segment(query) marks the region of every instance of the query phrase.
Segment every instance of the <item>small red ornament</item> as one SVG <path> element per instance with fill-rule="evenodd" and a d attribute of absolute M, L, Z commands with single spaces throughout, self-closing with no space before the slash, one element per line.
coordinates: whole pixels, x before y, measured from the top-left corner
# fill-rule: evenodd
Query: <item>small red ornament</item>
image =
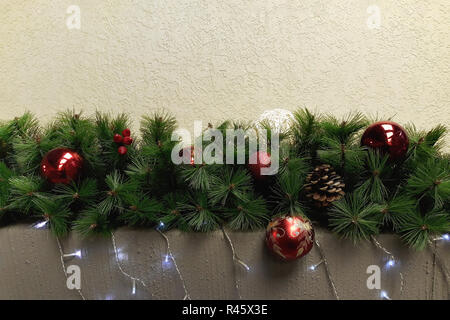
<path fill-rule="evenodd" d="M 113 138 L 113 141 L 116 143 L 122 143 L 123 139 L 123 137 L 119 134 L 115 134 Z"/>
<path fill-rule="evenodd" d="M 248 167 L 252 174 L 255 179 L 260 180 L 267 176 L 261 174 L 261 169 L 263 168 L 267 168 L 271 166 L 271 157 L 267 152 L 263 151 L 258 151 L 254 153 L 249 157 L 249 162 Z"/>
<path fill-rule="evenodd" d="M 46 179 L 52 183 L 68 184 L 78 176 L 81 170 L 83 162 L 83 158 L 79 154 L 72 150 L 67 148 L 58 148 L 50 151 L 44 156 L 41 162 L 41 170 L 42 174 Z"/>
<path fill-rule="evenodd" d="M 182 157 L 186 156 L 189 160 L 191 165 L 194 165 L 195 163 L 195 161 L 194 146 L 189 146 L 191 147 L 186 147 L 181 150 L 180 149 L 179 156 Z M 183 162 L 184 164 L 184 160 L 183 158 Z"/>
<path fill-rule="evenodd" d="M 394 161 L 404 158 L 408 150 L 409 140 L 405 130 L 397 123 L 389 121 L 381 121 L 373 124 L 368 127 L 363 134 L 361 140 L 361 145 L 363 145 L 379 151 L 382 154 L 388 154 L 390 159 Z"/>
<path fill-rule="evenodd" d="M 127 148 L 124 146 L 120 146 L 118 149 L 118 153 L 121 155 L 125 155 L 127 152 Z"/>
<path fill-rule="evenodd" d="M 122 133 L 123 137 L 129 137 L 131 133 L 130 130 L 130 129 L 127 128 L 123 130 Z"/>
<path fill-rule="evenodd" d="M 296 216 L 285 216 L 283 217 L 274 218 L 268 225 L 266 231 L 266 243 L 270 251 L 280 257 L 284 260 L 289 261 L 303 257 L 312 249 L 314 241 L 314 231 L 310 222 L 302 217 Z"/>
<path fill-rule="evenodd" d="M 126 145 L 131 145 L 133 141 L 133 139 L 129 136 L 125 136 L 123 139 L 123 143 Z"/>

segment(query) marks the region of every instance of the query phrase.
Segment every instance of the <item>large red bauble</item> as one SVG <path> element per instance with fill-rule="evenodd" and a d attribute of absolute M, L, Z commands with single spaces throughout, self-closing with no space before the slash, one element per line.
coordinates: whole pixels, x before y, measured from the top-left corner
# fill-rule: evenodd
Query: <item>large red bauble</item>
<path fill-rule="evenodd" d="M 314 240 L 314 231 L 310 222 L 299 216 L 286 216 L 275 218 L 268 224 L 266 231 L 266 243 L 270 251 L 285 260 L 290 261 L 304 256 L 312 249 Z"/>
<path fill-rule="evenodd" d="M 397 123 L 389 121 L 381 121 L 373 124 L 368 127 L 363 134 L 361 140 L 361 145 L 366 146 L 378 151 L 382 154 L 388 154 L 390 159 L 395 161 L 404 158 L 408 150 L 409 140 L 405 130 Z"/>
<path fill-rule="evenodd" d="M 267 152 L 263 151 L 257 151 L 251 155 L 250 154 L 248 167 L 252 174 L 255 179 L 260 180 L 267 176 L 261 174 L 261 169 L 263 168 L 267 168 L 271 166 L 271 157 Z"/>
<path fill-rule="evenodd" d="M 50 151 L 44 156 L 41 162 L 41 171 L 43 175 L 46 179 L 52 183 L 68 184 L 78 176 L 81 170 L 83 162 L 83 158 L 79 154 L 72 150 L 67 148 L 58 148 Z"/>

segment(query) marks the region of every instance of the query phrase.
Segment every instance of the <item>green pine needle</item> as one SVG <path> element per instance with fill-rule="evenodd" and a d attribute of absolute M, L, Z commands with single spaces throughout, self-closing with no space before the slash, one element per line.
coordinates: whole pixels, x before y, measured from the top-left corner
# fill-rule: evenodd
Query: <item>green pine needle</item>
<path fill-rule="evenodd" d="M 364 180 L 358 189 L 364 196 L 368 197 L 371 201 L 379 203 L 383 202 L 387 199 L 388 191 L 384 183 L 384 181 L 390 173 L 390 168 L 387 162 L 388 160 L 388 155 L 382 156 L 377 152 L 372 150 L 368 150 L 367 157 L 367 169 L 365 173 L 365 182 Z"/>
<path fill-rule="evenodd" d="M 269 220 L 268 209 L 265 200 L 261 197 L 255 198 L 248 196 L 249 200 L 237 200 L 235 204 L 230 208 L 226 210 L 226 214 L 230 219 L 229 223 L 229 227 L 234 230 L 255 230 L 264 228 Z"/>
<path fill-rule="evenodd" d="M 449 201 L 450 197 L 450 163 L 444 159 L 433 158 L 435 159 L 430 159 L 426 162 L 418 165 L 417 169 L 413 173 L 407 182 L 406 189 L 411 196 L 418 198 L 428 197 L 433 200 L 435 208 L 442 208 L 445 201 Z"/>
<path fill-rule="evenodd" d="M 148 198 L 147 196 L 143 196 L 136 194 L 129 194 L 126 198 L 126 202 L 127 206 L 120 215 L 120 219 L 130 226 L 147 226 L 155 224 L 158 221 L 159 217 L 164 210 L 163 206 L 160 202 L 155 199 Z"/>
<path fill-rule="evenodd" d="M 35 198 L 33 202 L 35 203 L 36 209 L 44 218 L 48 220 L 50 224 L 50 228 L 56 236 L 60 236 L 64 235 L 69 231 L 70 227 L 69 219 L 70 215 L 70 211 L 66 205 L 61 201 L 57 199 L 44 197 Z"/>
<path fill-rule="evenodd" d="M 232 201 L 236 199 L 242 200 L 246 199 L 247 192 L 251 190 L 252 183 L 251 182 L 251 177 L 248 171 L 242 168 L 235 168 L 231 166 L 224 166 L 219 175 L 214 177 L 211 188 L 208 193 L 213 204 L 217 204 L 220 203 L 223 207 L 228 201 Z"/>
<path fill-rule="evenodd" d="M 197 231 L 205 232 L 212 231 L 216 229 L 220 226 L 221 219 L 212 209 L 209 205 L 207 195 L 203 193 L 195 193 L 189 197 L 189 202 L 182 207 L 183 212 L 186 214 L 186 219 L 189 226 L 192 230 Z"/>
<path fill-rule="evenodd" d="M 76 203 L 80 203 L 84 205 L 94 205 L 97 199 L 98 191 L 97 187 L 96 180 L 90 178 L 86 178 L 86 179 L 78 183 L 73 182 L 67 185 L 61 184 L 56 185 L 52 192 L 58 195 L 57 197 L 62 200 L 69 204 Z"/>
<path fill-rule="evenodd" d="M 382 210 L 382 206 L 369 202 L 367 197 L 356 191 L 355 193 L 349 194 L 344 198 L 334 203 L 329 213 L 330 217 L 329 221 L 333 231 L 342 237 L 350 240 L 355 243 L 361 240 L 368 240 L 373 235 L 377 234 L 380 231 L 378 227 L 380 220 L 377 214 Z"/>
<path fill-rule="evenodd" d="M 402 223 L 400 230 L 401 232 L 401 238 L 410 246 L 418 250 L 424 249 L 426 247 L 432 236 L 436 236 L 450 231 L 450 218 L 449 214 L 442 211 L 434 210 L 423 215 L 418 211 L 413 212 L 407 216 L 406 222 Z"/>
<path fill-rule="evenodd" d="M 73 229 L 80 234 L 85 237 L 92 235 L 98 234 L 108 236 L 110 233 L 110 224 L 108 219 L 106 215 L 102 213 L 99 209 L 95 207 L 91 207 L 81 213 L 79 218 L 75 221 L 73 225 Z"/>
<path fill-rule="evenodd" d="M 35 176 L 17 176 L 9 179 L 9 183 L 11 188 L 11 198 L 12 198 L 10 206 L 13 209 L 21 212 L 27 214 L 29 214 L 35 206 L 34 200 L 43 196 L 41 191 L 43 184 L 43 180 Z"/>

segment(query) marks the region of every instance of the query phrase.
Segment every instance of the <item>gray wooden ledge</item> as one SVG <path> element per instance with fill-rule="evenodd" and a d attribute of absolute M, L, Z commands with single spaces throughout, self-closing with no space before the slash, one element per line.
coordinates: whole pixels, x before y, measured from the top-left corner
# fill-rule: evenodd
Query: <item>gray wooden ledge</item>
<path fill-rule="evenodd" d="M 250 273 L 233 264 L 230 248 L 221 231 L 209 233 L 186 233 L 174 230 L 167 233 L 171 243 L 172 250 L 192 299 L 238 299 L 234 279 L 239 282 L 241 296 L 245 299 L 334 299 L 323 265 L 312 271 L 307 268 L 321 260 L 318 250 L 314 248 L 307 256 L 297 261 L 287 263 L 277 260 L 267 252 L 264 242 L 264 232 L 229 232 L 238 256 L 250 266 Z M 173 265 L 163 263 L 166 250 L 165 240 L 154 230 L 121 228 L 115 233 L 125 271 L 145 281 L 147 289 L 138 284 L 136 295 L 131 294 L 132 282 L 121 274 L 117 266 L 110 238 L 91 238 L 83 239 L 74 233 L 60 240 L 66 254 L 81 249 L 84 258 L 68 260 L 66 265 L 75 264 L 81 268 L 82 291 L 87 299 L 182 299 L 185 294 Z M 366 270 L 369 265 L 378 265 L 382 268 L 381 279 L 382 288 L 394 299 L 448 299 L 449 289 L 440 266 L 433 263 L 433 253 L 429 249 L 419 252 L 406 248 L 395 235 L 381 235 L 376 238 L 401 261 L 401 265 L 388 271 L 382 270 L 388 256 L 369 242 L 353 246 L 350 242 L 340 240 L 334 235 L 323 229 L 316 228 L 316 236 L 323 248 L 341 299 L 379 299 L 379 291 L 366 289 L 367 275 Z M 67 289 L 56 240 L 49 230 L 37 230 L 22 224 L 0 228 L 0 299 L 80 299 L 76 291 Z M 450 264 L 450 244 L 441 241 L 435 245 L 448 268 Z M 399 294 L 400 285 L 399 270 L 403 271 L 405 286 L 403 294 Z"/>

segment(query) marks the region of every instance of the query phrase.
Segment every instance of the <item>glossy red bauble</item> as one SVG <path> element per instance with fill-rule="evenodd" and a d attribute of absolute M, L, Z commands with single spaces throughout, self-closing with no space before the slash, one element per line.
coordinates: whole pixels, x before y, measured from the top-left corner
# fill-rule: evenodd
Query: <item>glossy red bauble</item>
<path fill-rule="evenodd" d="M 380 153 L 389 155 L 389 159 L 394 161 L 403 159 L 408 151 L 409 140 L 405 130 L 397 123 L 389 121 L 381 121 L 373 124 L 368 127 L 363 134 L 361 140 L 361 145 L 369 147 L 380 152 Z"/>
<path fill-rule="evenodd" d="M 52 183 L 56 183 L 67 184 L 73 180 L 77 178 L 81 171 L 83 163 L 83 158 L 79 154 L 72 150 L 67 148 L 58 148 L 50 151 L 44 156 L 41 162 L 41 170 L 42 174 L 46 179 Z"/>
<path fill-rule="evenodd" d="M 118 149 L 118 153 L 121 155 L 125 155 L 127 152 L 128 151 L 126 147 L 124 146 L 120 146 Z"/>
<path fill-rule="evenodd" d="M 249 157 L 249 162 L 248 167 L 252 174 L 254 178 L 260 180 L 267 176 L 261 174 L 261 169 L 263 168 L 267 168 L 271 166 L 271 157 L 267 152 L 263 151 L 258 151 L 254 153 Z"/>
<path fill-rule="evenodd" d="M 314 242 L 314 231 L 310 222 L 302 217 L 296 216 L 286 216 L 275 218 L 268 224 L 266 231 L 266 244 L 270 251 L 284 260 L 288 261 L 300 258 L 307 254 L 312 249 Z"/>

